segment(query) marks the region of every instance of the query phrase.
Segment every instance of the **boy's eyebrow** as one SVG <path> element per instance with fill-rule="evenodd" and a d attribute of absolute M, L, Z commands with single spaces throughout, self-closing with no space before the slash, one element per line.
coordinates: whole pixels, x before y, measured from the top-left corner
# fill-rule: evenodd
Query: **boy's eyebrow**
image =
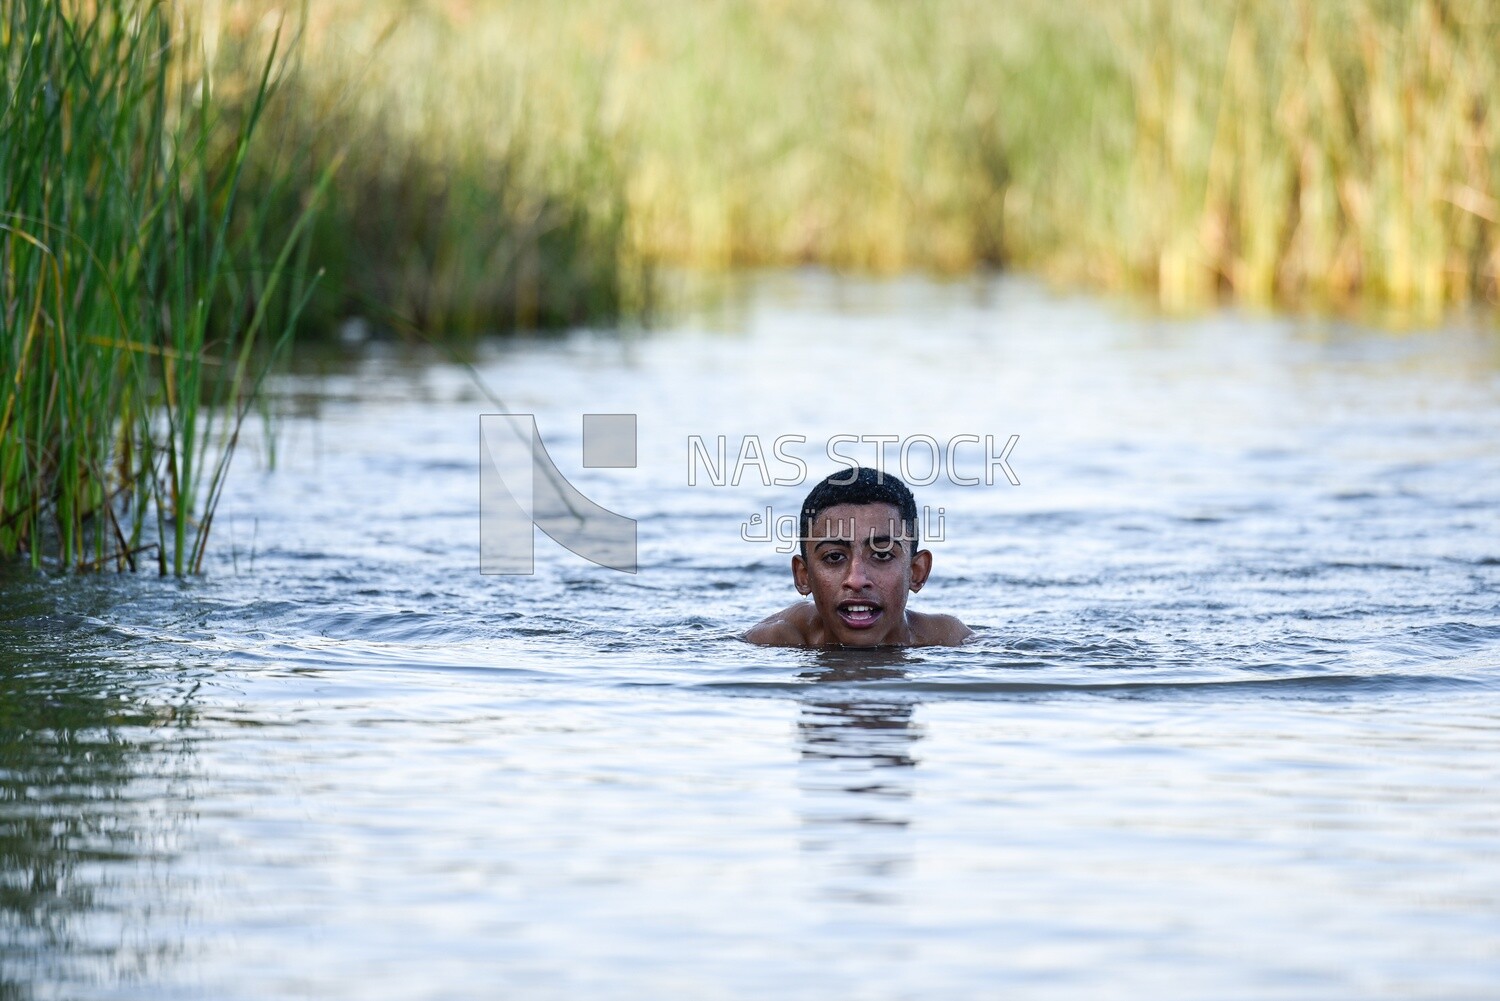
<path fill-rule="evenodd" d="M 881 548 L 888 548 L 910 541 L 909 536 L 871 535 L 868 540 L 871 545 Z M 850 539 L 838 537 L 826 537 L 820 538 L 810 537 L 805 540 L 814 544 L 814 548 L 825 545 L 836 545 L 852 549 L 853 543 Z"/>

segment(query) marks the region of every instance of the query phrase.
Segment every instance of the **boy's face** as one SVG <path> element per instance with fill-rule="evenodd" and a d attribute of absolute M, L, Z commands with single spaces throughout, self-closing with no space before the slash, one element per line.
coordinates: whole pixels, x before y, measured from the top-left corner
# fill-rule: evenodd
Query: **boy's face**
<path fill-rule="evenodd" d="M 920 590 L 931 569 L 931 553 L 915 550 L 915 542 L 902 528 L 898 508 L 887 503 L 843 504 L 826 509 L 814 520 L 806 546 L 806 558 L 799 554 L 791 560 L 797 591 L 813 597 L 819 616 L 835 642 L 848 646 L 872 646 L 902 642 L 905 630 L 905 606 L 908 592 Z"/>

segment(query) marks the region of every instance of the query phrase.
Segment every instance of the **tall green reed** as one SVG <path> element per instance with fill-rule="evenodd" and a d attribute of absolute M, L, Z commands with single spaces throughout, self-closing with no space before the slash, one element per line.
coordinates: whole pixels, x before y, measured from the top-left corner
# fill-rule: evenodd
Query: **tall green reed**
<path fill-rule="evenodd" d="M 174 5 L 148 0 L 12 0 L 0 16 L 7 98 L 0 124 L 0 554 L 26 553 L 32 563 L 75 568 L 134 567 L 150 552 L 162 574 L 201 570 L 214 510 L 242 423 L 271 356 L 283 347 L 308 283 L 298 254 L 304 215 L 287 224 L 240 200 L 244 166 L 279 73 L 277 38 L 260 38 L 258 72 L 234 97 L 234 115 L 226 114 L 198 27 Z"/>

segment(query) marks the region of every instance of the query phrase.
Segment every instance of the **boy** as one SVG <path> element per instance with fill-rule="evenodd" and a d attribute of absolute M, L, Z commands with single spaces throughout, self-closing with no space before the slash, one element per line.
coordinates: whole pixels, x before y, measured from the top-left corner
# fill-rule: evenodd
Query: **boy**
<path fill-rule="evenodd" d="M 845 647 L 959 645 L 974 633 L 954 616 L 906 611 L 907 592 L 919 591 L 931 573 L 931 551 L 918 549 L 917 513 L 914 496 L 897 476 L 862 467 L 830 475 L 813 488 L 802 505 L 800 519 L 800 552 L 790 560 L 795 586 L 802 595 L 812 595 L 813 602 L 798 602 L 756 624 L 742 638 L 759 645 L 816 647 L 841 646 Z"/>

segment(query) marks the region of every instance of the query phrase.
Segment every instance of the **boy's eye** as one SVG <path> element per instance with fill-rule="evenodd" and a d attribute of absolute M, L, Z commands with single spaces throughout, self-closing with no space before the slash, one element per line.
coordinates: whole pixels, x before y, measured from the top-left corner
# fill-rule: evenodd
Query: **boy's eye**
<path fill-rule="evenodd" d="M 888 548 L 886 549 L 875 549 L 872 554 L 875 560 L 882 562 L 889 561 L 894 558 L 894 548 Z"/>
<path fill-rule="evenodd" d="M 840 562 L 844 559 L 844 554 L 836 550 L 831 550 L 822 555 L 823 562 L 830 564 Z"/>

